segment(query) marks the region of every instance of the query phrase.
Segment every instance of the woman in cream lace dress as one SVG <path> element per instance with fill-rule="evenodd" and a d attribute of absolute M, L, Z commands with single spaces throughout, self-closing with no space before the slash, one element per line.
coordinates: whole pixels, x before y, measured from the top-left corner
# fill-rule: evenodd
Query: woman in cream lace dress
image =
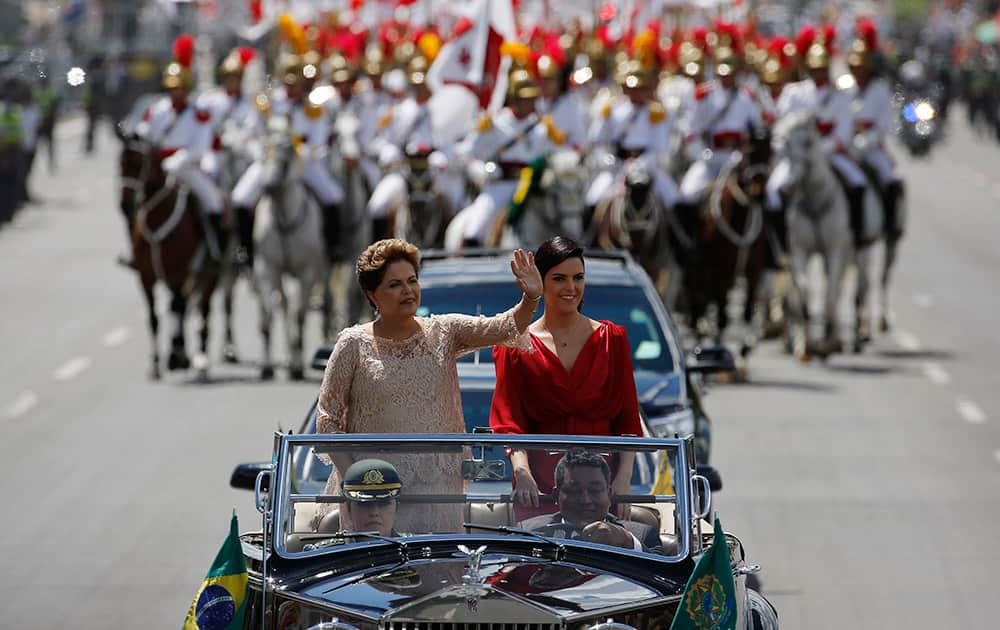
<path fill-rule="evenodd" d="M 490 317 L 450 314 L 416 317 L 420 304 L 419 249 L 403 240 L 389 239 L 374 243 L 363 252 L 357 262 L 358 282 L 377 314 L 376 321 L 347 328 L 340 333 L 325 370 L 318 403 L 317 432 L 378 433 L 400 432 L 419 433 L 465 433 L 456 363 L 456 357 L 475 349 L 505 343 L 515 343 L 530 323 L 542 293 L 542 283 L 532 255 L 517 249 L 511 262 L 511 270 L 524 295 L 509 311 Z M 383 459 L 391 460 L 403 477 L 403 486 L 415 494 L 463 492 L 459 457 L 444 456 L 380 454 Z M 440 505 L 424 506 L 401 504 L 397 517 L 398 532 L 461 531 L 462 505 L 457 503 L 452 510 L 442 510 Z M 335 465 L 325 492 L 340 493 L 340 475 L 352 462 L 350 457 L 333 457 Z M 348 529 L 351 525 L 341 516 L 341 527 Z"/>

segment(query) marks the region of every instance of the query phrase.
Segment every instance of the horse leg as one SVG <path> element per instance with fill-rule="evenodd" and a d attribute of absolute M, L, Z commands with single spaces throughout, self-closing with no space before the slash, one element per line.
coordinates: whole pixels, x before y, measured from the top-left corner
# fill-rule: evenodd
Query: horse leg
<path fill-rule="evenodd" d="M 274 303 L 274 290 L 269 271 L 258 272 L 257 281 L 260 319 L 259 323 L 262 345 L 262 358 L 259 377 L 263 380 L 271 380 L 274 376 L 274 370 L 271 352 L 271 334 Z"/>
<path fill-rule="evenodd" d="M 190 366 L 190 360 L 186 353 L 186 348 L 184 327 L 187 304 L 187 297 L 180 288 L 172 290 L 172 295 L 170 307 L 174 329 L 171 338 L 171 349 L 168 358 L 168 370 L 187 370 Z"/>
<path fill-rule="evenodd" d="M 791 262 L 791 272 L 790 276 L 792 283 L 789 293 L 789 312 L 791 319 L 788 333 L 787 348 L 798 360 L 805 362 L 809 360 L 809 321 L 808 270 L 809 254 L 802 248 L 792 248 L 790 252 Z"/>
<path fill-rule="evenodd" d="M 829 252 L 823 258 L 823 267 L 826 278 L 826 292 L 824 304 L 824 332 L 822 352 L 824 356 L 843 351 L 839 330 L 838 306 L 847 259 L 846 252 Z"/>
<path fill-rule="evenodd" d="M 899 238 L 890 236 L 885 239 L 884 258 L 882 272 L 880 280 L 880 304 L 881 312 L 880 331 L 885 334 L 890 330 L 889 311 L 889 299 L 888 288 L 891 272 L 896 260 Z"/>
<path fill-rule="evenodd" d="M 236 348 L 233 331 L 233 316 L 234 290 L 237 277 L 235 268 L 231 267 L 226 274 L 223 286 L 223 299 L 225 330 L 225 338 L 223 348 L 223 361 L 227 363 L 234 364 L 239 362 L 238 354 Z"/>
<path fill-rule="evenodd" d="M 154 282 L 152 278 L 143 278 L 142 283 L 143 291 L 146 298 L 148 313 L 148 321 L 151 343 L 151 365 L 149 375 L 150 380 L 157 380 L 161 379 L 160 358 L 158 344 L 158 339 L 159 319 L 157 314 L 155 293 L 154 288 Z"/>
<path fill-rule="evenodd" d="M 855 352 L 860 352 L 866 344 L 871 341 L 871 327 L 870 322 L 871 314 L 869 309 L 871 250 L 870 246 L 858 251 L 855 255 L 857 274 L 857 284 L 855 298 Z"/>
<path fill-rule="evenodd" d="M 743 307 L 744 338 L 740 350 L 740 354 L 744 359 L 748 357 L 756 345 L 758 334 L 755 318 L 755 308 L 759 300 L 760 287 L 764 271 L 751 271 L 746 274 L 746 295 Z"/>
<path fill-rule="evenodd" d="M 306 316 L 308 309 L 310 289 L 315 285 L 315 278 L 307 274 L 299 284 L 296 305 L 291 311 L 290 316 L 286 314 L 286 327 L 289 369 L 289 378 L 294 381 L 301 381 L 304 377 L 303 346 L 303 339 Z"/>
<path fill-rule="evenodd" d="M 199 351 L 194 357 L 193 363 L 200 381 L 207 381 L 209 364 L 208 353 L 208 347 L 211 313 L 211 302 L 215 287 L 215 277 L 209 272 L 203 272 L 201 286 L 199 306 L 200 318 L 199 341 Z"/>

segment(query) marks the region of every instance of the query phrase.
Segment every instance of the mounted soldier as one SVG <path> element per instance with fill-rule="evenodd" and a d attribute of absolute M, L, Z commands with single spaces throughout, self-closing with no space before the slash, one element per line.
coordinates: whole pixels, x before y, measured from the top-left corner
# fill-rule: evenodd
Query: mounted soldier
<path fill-rule="evenodd" d="M 485 244 L 499 215 L 507 210 L 517 189 L 522 169 L 539 156 L 550 153 L 553 146 L 549 131 L 536 112 L 536 100 L 540 93 L 538 85 L 524 64 L 526 57 L 514 52 L 522 61 L 516 62 L 508 83 L 507 106 L 494 115 L 484 114 L 475 131 L 459 143 L 455 154 L 468 162 L 468 170 L 473 181 L 481 183 L 481 192 L 470 205 L 457 215 L 453 223 L 460 219 L 461 234 L 448 241 L 447 245 L 468 246 L 481 246 Z M 505 51 L 524 46 L 505 42 Z"/>
<path fill-rule="evenodd" d="M 155 101 L 147 110 L 135 130 L 140 139 L 146 141 L 162 162 L 163 171 L 187 186 L 198 200 L 207 233 L 207 243 L 210 257 L 219 260 L 225 240 L 222 235 L 226 207 L 223 196 L 212 177 L 201 169 L 201 161 L 211 149 L 213 140 L 210 112 L 189 101 L 194 81 L 191 65 L 194 49 L 194 42 L 190 35 L 181 35 L 174 43 L 174 60 L 163 71 L 162 85 L 170 94 Z"/>
<path fill-rule="evenodd" d="M 249 147 L 263 134 L 263 125 L 259 109 L 253 96 L 243 93 L 243 76 L 245 68 L 255 57 L 254 49 L 247 47 L 233 49 L 219 65 L 220 87 L 203 93 L 198 100 L 198 107 L 210 113 L 213 138 L 211 149 L 207 151 L 201 161 L 201 168 L 228 192 L 232 190 L 253 159 Z M 249 268 L 253 268 L 253 209 L 244 205 L 235 204 L 236 230 L 240 245 L 239 260 Z"/>

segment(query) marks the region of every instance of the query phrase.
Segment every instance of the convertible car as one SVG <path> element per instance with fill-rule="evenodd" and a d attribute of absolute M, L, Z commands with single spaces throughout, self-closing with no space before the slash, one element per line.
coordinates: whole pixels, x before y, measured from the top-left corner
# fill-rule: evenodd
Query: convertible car
<path fill-rule="evenodd" d="M 252 490 L 262 518 L 261 530 L 240 536 L 250 575 L 244 628 L 341 630 L 456 630 L 462 628 L 508 630 L 591 630 L 669 628 L 699 556 L 708 550 L 714 536 L 706 520 L 712 509 L 708 479 L 696 473 L 693 439 L 473 434 L 346 434 L 294 435 L 277 433 L 271 464 L 242 464 L 233 472 L 232 486 Z M 776 616 L 767 601 L 746 587 L 746 576 L 757 568 L 747 564 L 740 540 L 725 534 L 736 595 L 730 602 L 736 628 L 777 628 Z M 508 453 L 523 450 L 537 475 L 550 475 L 557 481 L 556 497 L 543 496 L 529 517 L 512 499 Z M 348 479 L 329 482 L 299 478 L 303 458 L 335 463 Z M 630 495 L 612 495 L 609 474 L 623 457 L 635 460 Z"/>

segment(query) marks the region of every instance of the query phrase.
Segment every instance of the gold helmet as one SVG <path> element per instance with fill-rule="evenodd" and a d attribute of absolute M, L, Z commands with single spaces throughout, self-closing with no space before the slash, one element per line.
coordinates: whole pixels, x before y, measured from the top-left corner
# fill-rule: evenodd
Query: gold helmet
<path fill-rule="evenodd" d="M 415 86 L 424 84 L 426 80 L 426 76 L 429 66 L 427 59 L 421 55 L 417 55 L 410 60 L 407 68 L 408 76 L 410 84 Z"/>
<path fill-rule="evenodd" d="M 871 69 L 874 65 L 874 61 L 877 50 L 877 32 L 874 24 L 870 19 L 864 18 L 858 21 L 857 30 L 857 38 L 853 41 L 847 56 L 848 66 L 852 69 Z"/>
<path fill-rule="evenodd" d="M 419 52 L 414 42 L 406 40 L 401 42 L 394 48 L 393 53 L 394 64 L 396 67 L 405 68 L 409 63 Z"/>
<path fill-rule="evenodd" d="M 344 83 L 352 81 L 355 77 L 355 73 L 354 69 L 346 57 L 338 53 L 328 59 L 329 67 L 329 75 L 332 83 Z"/>
<path fill-rule="evenodd" d="M 789 82 L 793 79 L 796 55 L 797 55 L 795 44 L 783 37 L 779 36 L 771 40 L 766 50 L 767 54 L 766 59 L 759 69 L 760 80 L 767 85 L 782 85 Z"/>
<path fill-rule="evenodd" d="M 682 72 L 685 76 L 692 78 L 699 78 L 702 74 L 704 70 L 705 55 L 702 49 L 691 42 L 686 41 L 681 44 L 679 52 L 679 65 Z"/>
<path fill-rule="evenodd" d="M 242 75 L 247 65 L 255 58 L 255 52 L 253 48 L 243 46 L 232 50 L 223 60 L 219 67 L 219 71 L 221 75 Z"/>
<path fill-rule="evenodd" d="M 804 62 L 807 69 L 812 70 L 828 70 L 830 66 L 830 62 L 832 55 L 832 48 L 836 35 L 833 25 L 824 25 L 820 34 L 808 49 L 805 54 L 805 58 Z"/>
<path fill-rule="evenodd" d="M 286 54 L 282 56 L 279 66 L 278 73 L 283 83 L 287 85 L 294 85 L 300 82 L 303 78 L 303 64 L 302 59 L 299 55 L 291 54 Z"/>
<path fill-rule="evenodd" d="M 191 68 L 194 52 L 195 43 L 192 36 L 184 34 L 177 37 L 173 44 L 173 52 L 174 60 L 165 67 L 162 77 L 162 86 L 166 89 L 171 89 L 181 87 L 189 89 L 194 85 L 194 78 Z"/>
<path fill-rule="evenodd" d="M 557 60 L 549 54 L 542 54 L 536 61 L 537 74 L 539 78 L 546 79 L 558 78 L 560 74 L 561 68 Z"/>
<path fill-rule="evenodd" d="M 372 46 L 365 53 L 363 64 L 363 70 L 366 75 L 373 76 L 377 76 L 383 74 L 385 67 L 385 60 L 381 47 L 377 46 Z"/>
<path fill-rule="evenodd" d="M 628 89 L 637 89 L 651 86 L 656 83 L 657 77 L 654 68 L 647 66 L 637 59 L 633 59 L 625 63 L 620 69 L 619 79 L 622 87 Z"/>
<path fill-rule="evenodd" d="M 734 49 L 728 46 L 722 46 L 714 50 L 715 74 L 720 77 L 726 77 L 735 74 L 739 68 L 739 56 Z"/>
<path fill-rule="evenodd" d="M 539 87 L 532 75 L 526 68 L 520 67 L 516 67 L 509 76 L 508 96 L 519 98 L 535 98 L 539 96 L 540 92 Z"/>

